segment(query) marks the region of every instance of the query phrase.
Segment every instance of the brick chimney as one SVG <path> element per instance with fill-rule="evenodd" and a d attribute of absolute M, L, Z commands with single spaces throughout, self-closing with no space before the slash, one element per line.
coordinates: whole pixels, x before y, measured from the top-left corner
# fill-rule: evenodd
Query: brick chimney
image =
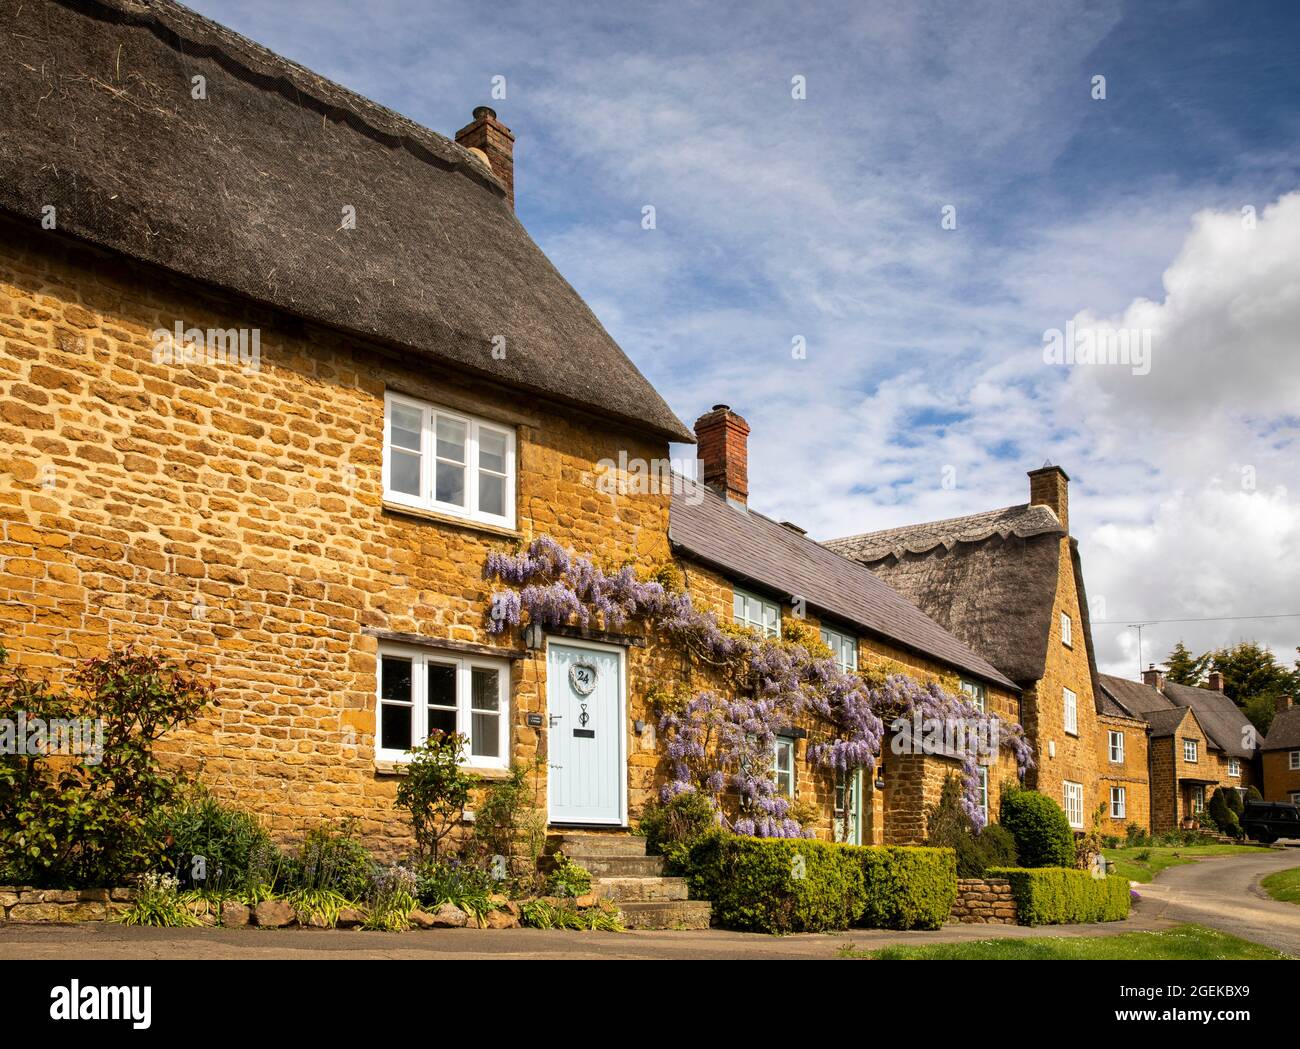
<path fill-rule="evenodd" d="M 724 404 L 719 404 L 695 421 L 694 429 L 698 445 L 698 455 L 703 464 L 703 482 L 735 505 L 746 506 L 748 492 L 747 469 L 747 439 L 751 429 L 746 421 Z"/>
<path fill-rule="evenodd" d="M 1028 472 L 1030 483 L 1030 505 L 1044 505 L 1052 509 L 1065 531 L 1069 532 L 1068 509 L 1068 487 L 1069 477 L 1062 468 L 1047 463 L 1041 468 Z"/>
<path fill-rule="evenodd" d="M 1289 695 L 1281 695 L 1275 698 L 1275 713 L 1280 714 L 1286 710 L 1291 708 L 1293 704 L 1293 698 Z"/>
<path fill-rule="evenodd" d="M 1143 683 L 1148 686 L 1162 692 L 1165 681 L 1164 672 L 1160 670 L 1153 664 L 1149 664 L 1148 669 L 1144 671 L 1142 675 Z"/>
<path fill-rule="evenodd" d="M 1220 693 L 1224 692 L 1224 684 L 1222 672 L 1216 670 L 1208 673 L 1207 689 Z"/>
<path fill-rule="evenodd" d="M 455 141 L 464 148 L 480 150 L 485 156 L 492 172 L 505 187 L 510 207 L 514 208 L 513 148 L 515 139 L 513 133 L 498 120 L 494 110 L 486 106 L 478 106 L 473 111 L 473 121 L 455 133 Z"/>

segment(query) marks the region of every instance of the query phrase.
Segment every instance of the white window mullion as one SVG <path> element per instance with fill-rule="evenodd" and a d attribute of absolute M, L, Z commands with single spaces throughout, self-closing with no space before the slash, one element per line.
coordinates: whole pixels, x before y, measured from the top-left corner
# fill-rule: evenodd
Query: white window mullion
<path fill-rule="evenodd" d="M 478 516 L 479 498 L 478 472 L 479 468 L 479 424 L 474 420 L 467 421 L 465 454 L 465 511 L 472 517 Z"/>

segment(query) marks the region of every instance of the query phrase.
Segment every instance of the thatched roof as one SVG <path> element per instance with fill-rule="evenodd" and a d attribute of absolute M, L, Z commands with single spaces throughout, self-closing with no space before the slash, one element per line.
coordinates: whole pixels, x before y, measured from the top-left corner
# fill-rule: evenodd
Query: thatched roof
<path fill-rule="evenodd" d="M 1192 711 L 1212 747 L 1230 756 L 1245 759 L 1253 758 L 1254 749 L 1244 744 L 1245 733 L 1252 723 L 1231 699 L 1221 692 L 1166 682 L 1160 691 L 1143 683 L 1110 675 L 1098 675 L 1101 686 L 1111 702 L 1152 724 L 1156 736 L 1155 725 L 1178 724 L 1182 715 L 1171 721 L 1174 712 Z"/>
<path fill-rule="evenodd" d="M 1276 714 L 1271 724 L 1269 732 L 1260 749 L 1265 751 L 1300 749 L 1300 706 L 1293 706 Z"/>
<path fill-rule="evenodd" d="M 835 554 L 798 531 L 752 510 L 737 508 L 707 488 L 691 484 L 686 491 L 673 494 L 670 519 L 670 540 L 679 552 L 718 571 L 737 582 L 787 602 L 801 597 L 811 610 L 843 622 L 850 629 L 880 637 L 978 679 L 1017 691 L 1017 686 L 986 660 L 860 565 Z"/>
<path fill-rule="evenodd" d="M 1045 664 L 1052 611 L 1058 585 L 1063 530 L 1053 511 L 1043 505 L 1021 505 L 962 517 L 853 536 L 827 542 L 827 548 L 858 561 L 1024 688 L 1041 678 Z M 1085 622 L 1078 624 L 1080 637 L 1087 639 L 1090 660 L 1092 649 L 1077 549 L 1071 544 L 1075 575 Z"/>
<path fill-rule="evenodd" d="M 168 0 L 0 0 L 0 207 L 38 228 L 44 205 L 55 205 L 60 232 L 287 311 L 498 382 L 592 411 L 673 441 L 694 438 L 610 337 L 576 292 L 557 272 L 518 222 L 499 183 L 480 159 L 454 143 Z M 194 76 L 206 78 L 206 100 L 190 97 Z M 345 205 L 355 208 L 356 229 L 342 229 Z M 496 336 L 504 337 L 505 356 L 492 354 Z"/>

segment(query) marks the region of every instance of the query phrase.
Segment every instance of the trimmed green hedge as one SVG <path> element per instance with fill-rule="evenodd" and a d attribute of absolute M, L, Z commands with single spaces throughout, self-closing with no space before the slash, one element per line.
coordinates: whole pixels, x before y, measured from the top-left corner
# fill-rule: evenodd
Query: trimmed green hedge
<path fill-rule="evenodd" d="M 947 918 L 956 894 L 956 862 L 952 849 L 851 846 L 807 839 L 762 839 L 712 831 L 688 845 L 670 851 L 669 868 L 687 877 L 692 898 L 711 900 L 715 924 L 725 928 L 774 933 L 829 931 L 860 925 L 889 928 L 937 928 Z"/>
<path fill-rule="evenodd" d="M 1044 868 L 991 868 L 986 876 L 1005 878 L 1009 881 L 1016 906 L 1018 924 L 1033 926 L 1038 925 L 1115 921 L 1127 918 L 1130 907 L 1130 888 L 1127 879 L 1113 875 L 1098 879 L 1088 871 L 1069 868 Z"/>
<path fill-rule="evenodd" d="M 1064 812 L 1052 798 L 1033 790 L 1013 789 L 1005 792 L 1001 797 L 999 821 L 1015 838 L 1019 863 L 1026 868 L 1051 868 L 1073 865 L 1076 850 L 1074 836 Z"/>

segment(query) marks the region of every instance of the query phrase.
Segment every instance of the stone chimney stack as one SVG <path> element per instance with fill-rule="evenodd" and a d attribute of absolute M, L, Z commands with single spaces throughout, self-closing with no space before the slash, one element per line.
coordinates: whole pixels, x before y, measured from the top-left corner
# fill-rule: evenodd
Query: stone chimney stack
<path fill-rule="evenodd" d="M 1069 532 L 1068 509 L 1068 490 L 1069 476 L 1058 466 L 1054 466 L 1049 463 L 1038 469 L 1028 472 L 1030 483 L 1030 505 L 1044 505 L 1052 509 L 1065 531 Z"/>
<path fill-rule="evenodd" d="M 473 121 L 458 131 L 455 137 L 456 142 L 467 149 L 476 150 L 483 154 L 492 172 L 505 187 L 510 207 L 515 208 L 513 149 L 515 139 L 513 133 L 498 120 L 494 110 L 486 106 L 478 106 L 473 111 Z"/>
<path fill-rule="evenodd" d="M 1216 670 L 1208 673 L 1207 689 L 1220 693 L 1224 692 L 1224 684 L 1222 672 Z"/>
<path fill-rule="evenodd" d="M 1293 706 L 1293 698 L 1289 695 L 1281 695 L 1276 698 L 1275 703 L 1275 713 L 1280 714 Z"/>
<path fill-rule="evenodd" d="M 1149 664 L 1148 669 L 1143 671 L 1142 678 L 1144 684 L 1159 691 L 1163 692 L 1165 680 L 1164 672 L 1160 670 L 1153 664 Z"/>
<path fill-rule="evenodd" d="M 751 429 L 746 421 L 724 404 L 719 404 L 695 421 L 694 428 L 698 445 L 698 456 L 703 465 L 703 482 L 731 503 L 742 507 L 747 504 L 748 487 L 747 472 L 747 439 Z"/>

